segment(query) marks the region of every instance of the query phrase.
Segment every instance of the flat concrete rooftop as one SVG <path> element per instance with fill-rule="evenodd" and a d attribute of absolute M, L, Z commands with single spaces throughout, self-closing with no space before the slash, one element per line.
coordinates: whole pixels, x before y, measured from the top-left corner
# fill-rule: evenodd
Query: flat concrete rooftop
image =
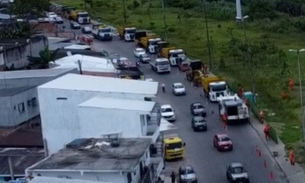
<path fill-rule="evenodd" d="M 101 172 L 110 172 L 108 171 L 119 172 L 121 171 L 126 172 L 132 172 L 138 164 L 140 159 L 144 154 L 149 147 L 151 140 L 150 138 L 120 138 L 120 143 L 119 147 L 112 147 L 106 143 L 110 140 L 105 138 L 95 139 L 85 138 L 83 139 L 77 139 L 67 145 L 67 148 L 65 148 L 29 168 L 28 170 L 55 170 L 82 171 Z"/>
<path fill-rule="evenodd" d="M 8 88 L 0 89 L 0 97 L 4 97 L 13 96 L 15 95 L 23 92 L 36 87 L 37 86 L 26 86 L 22 87 Z"/>

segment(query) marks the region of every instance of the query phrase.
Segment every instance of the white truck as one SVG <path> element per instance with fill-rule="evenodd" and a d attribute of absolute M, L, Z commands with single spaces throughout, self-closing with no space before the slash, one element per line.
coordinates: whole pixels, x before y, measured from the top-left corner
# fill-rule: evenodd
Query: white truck
<path fill-rule="evenodd" d="M 122 26 L 118 28 L 118 31 L 120 39 L 127 42 L 132 41 L 136 40 L 135 39 L 135 34 L 137 30 L 136 27 L 128 26 Z"/>
<path fill-rule="evenodd" d="M 91 21 L 91 19 L 88 13 L 89 12 L 80 12 L 78 13 L 77 14 L 77 22 L 80 24 L 89 24 Z"/>
<path fill-rule="evenodd" d="M 151 62 L 150 61 L 151 69 L 154 71 L 158 73 L 163 73 L 167 72 L 170 73 L 171 71 L 171 69 L 169 61 L 167 58 L 157 58 L 155 61 Z"/>
<path fill-rule="evenodd" d="M 250 119 L 249 112 L 248 108 L 242 99 L 239 98 L 237 94 L 229 96 L 221 96 L 217 98 L 219 106 L 219 110 L 220 118 L 223 119 L 224 114 L 226 117 L 226 123 L 229 124 L 234 124 L 241 123 L 250 122 Z"/>
<path fill-rule="evenodd" d="M 185 53 L 183 49 L 178 49 L 174 47 L 164 47 L 166 48 L 162 48 L 162 52 L 161 56 L 165 58 L 168 58 L 170 62 L 171 67 L 172 66 L 176 66 L 180 63 L 184 61 L 186 61 L 187 58 L 186 57 Z"/>
<path fill-rule="evenodd" d="M 93 24 L 92 34 L 94 38 L 102 41 L 111 41 L 113 37 L 111 28 L 109 27 L 107 27 L 101 24 L 95 24 L 94 26 Z"/>

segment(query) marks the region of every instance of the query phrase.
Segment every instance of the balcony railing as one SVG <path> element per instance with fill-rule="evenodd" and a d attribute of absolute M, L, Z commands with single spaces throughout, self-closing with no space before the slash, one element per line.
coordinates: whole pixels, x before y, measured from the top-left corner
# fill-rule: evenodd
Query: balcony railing
<path fill-rule="evenodd" d="M 147 116 L 147 124 L 148 126 L 153 125 L 155 125 L 160 126 L 161 120 L 160 105 L 158 104 L 156 104 L 151 112 L 151 114 Z"/>

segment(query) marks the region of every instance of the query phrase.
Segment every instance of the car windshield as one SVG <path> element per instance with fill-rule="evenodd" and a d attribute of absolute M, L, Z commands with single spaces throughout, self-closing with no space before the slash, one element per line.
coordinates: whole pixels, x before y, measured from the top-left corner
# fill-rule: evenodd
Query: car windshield
<path fill-rule="evenodd" d="M 195 123 L 200 123 L 201 124 L 205 122 L 205 120 L 203 119 L 195 119 Z"/>
<path fill-rule="evenodd" d="M 176 85 L 173 87 L 178 88 L 184 88 L 184 86 L 182 85 Z"/>
<path fill-rule="evenodd" d="M 222 85 L 218 85 L 212 86 L 210 87 L 212 91 L 223 91 L 227 89 L 226 84 L 220 84 Z"/>
<path fill-rule="evenodd" d="M 235 174 L 242 173 L 244 172 L 244 168 L 242 167 L 235 167 L 232 169 L 232 173 L 237 173 Z"/>
<path fill-rule="evenodd" d="M 230 138 L 228 137 L 220 137 L 220 141 L 223 142 L 230 141 Z"/>
<path fill-rule="evenodd" d="M 182 143 L 180 142 L 176 142 L 178 143 L 171 143 L 166 145 L 166 148 L 169 149 L 173 149 L 182 148 Z"/>
<path fill-rule="evenodd" d="M 181 173 L 184 174 L 193 174 L 194 172 L 194 170 L 192 168 L 188 167 L 184 169 L 183 169 Z"/>
<path fill-rule="evenodd" d="M 160 61 L 162 62 L 157 62 L 156 65 L 160 65 L 164 66 L 169 65 L 169 62 L 167 61 Z"/>
<path fill-rule="evenodd" d="M 81 13 L 83 14 L 78 14 L 79 17 L 84 17 L 82 18 L 89 17 L 89 14 L 87 13 Z"/>
<path fill-rule="evenodd" d="M 111 29 L 107 29 L 109 28 L 105 29 L 101 29 L 101 32 L 104 33 L 111 32 Z"/>
<path fill-rule="evenodd" d="M 150 57 L 146 54 L 141 54 L 141 57 L 143 58 L 147 58 Z"/>
<path fill-rule="evenodd" d="M 200 104 L 195 104 L 194 107 L 196 109 L 202 109 L 204 107 Z"/>
<path fill-rule="evenodd" d="M 161 108 L 161 112 L 171 112 L 174 111 L 170 108 Z"/>
<path fill-rule="evenodd" d="M 126 33 L 135 33 L 136 31 L 136 29 L 129 29 L 131 30 L 126 30 Z"/>
<path fill-rule="evenodd" d="M 141 49 L 137 49 L 136 52 L 143 52 L 145 51 Z"/>

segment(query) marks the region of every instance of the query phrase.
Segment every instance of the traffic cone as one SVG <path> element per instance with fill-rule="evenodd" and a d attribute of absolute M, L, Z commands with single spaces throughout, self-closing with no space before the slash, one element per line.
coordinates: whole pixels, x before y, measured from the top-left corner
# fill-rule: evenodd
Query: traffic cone
<path fill-rule="evenodd" d="M 267 165 L 267 164 L 265 160 L 264 161 L 264 166 L 266 169 Z"/>
<path fill-rule="evenodd" d="M 262 151 L 258 150 L 258 156 L 261 157 L 261 152 Z"/>
<path fill-rule="evenodd" d="M 271 170 L 270 175 L 270 179 L 273 180 L 274 178 L 273 172 Z"/>

